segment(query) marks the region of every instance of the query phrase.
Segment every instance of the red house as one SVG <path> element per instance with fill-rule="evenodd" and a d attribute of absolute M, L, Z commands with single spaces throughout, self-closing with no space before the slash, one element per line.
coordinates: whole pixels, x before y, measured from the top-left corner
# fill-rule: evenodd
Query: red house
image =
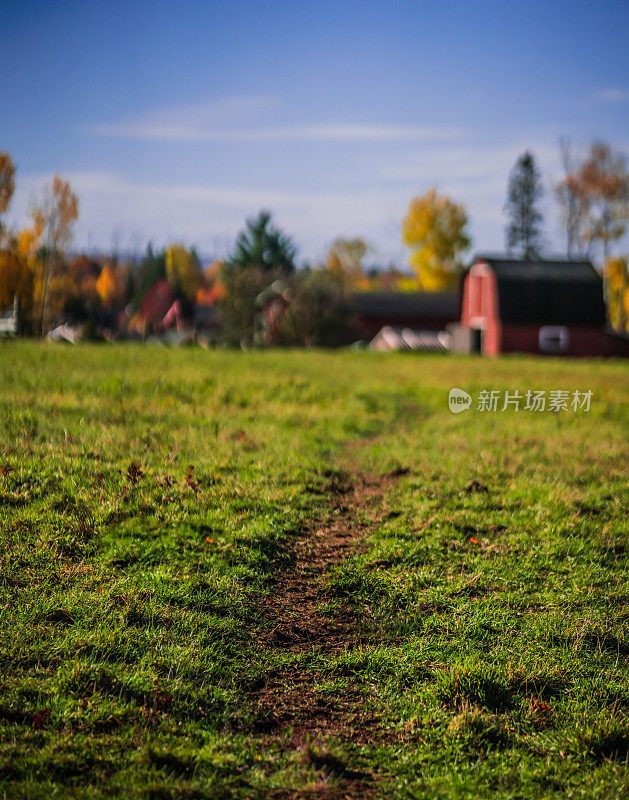
<path fill-rule="evenodd" d="M 137 324 L 143 335 L 151 333 L 158 328 L 162 320 L 170 308 L 173 302 L 172 292 L 169 284 L 166 279 L 160 279 L 149 289 L 142 300 L 140 309 L 137 315 Z"/>
<path fill-rule="evenodd" d="M 530 261 L 478 256 L 463 277 L 461 323 L 453 329 L 453 350 L 479 352 L 492 356 L 502 353 L 515 352 L 577 356 L 620 355 L 627 344 L 607 331 L 602 279 L 589 261 L 548 260 Z"/>

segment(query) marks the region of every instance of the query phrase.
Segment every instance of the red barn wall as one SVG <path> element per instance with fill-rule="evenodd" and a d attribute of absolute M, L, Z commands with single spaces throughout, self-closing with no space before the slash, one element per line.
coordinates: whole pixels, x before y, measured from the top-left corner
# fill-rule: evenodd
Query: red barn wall
<path fill-rule="evenodd" d="M 554 355 L 558 355 L 578 357 L 596 357 L 613 355 L 612 342 L 609 335 L 604 328 L 594 327 L 567 327 L 568 333 L 568 345 L 565 351 Z M 547 354 L 539 348 L 539 336 L 540 326 L 503 325 L 502 352 L 521 352 L 539 354 Z"/>
<path fill-rule="evenodd" d="M 482 330 L 482 352 L 493 357 L 502 351 L 502 326 L 498 317 L 497 285 L 495 276 L 486 263 L 480 262 L 473 265 L 465 279 L 463 289 L 461 324 L 469 328 Z"/>

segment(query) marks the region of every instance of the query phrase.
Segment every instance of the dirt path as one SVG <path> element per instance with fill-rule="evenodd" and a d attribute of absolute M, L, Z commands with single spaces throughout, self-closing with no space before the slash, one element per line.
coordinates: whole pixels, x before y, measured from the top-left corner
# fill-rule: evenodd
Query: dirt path
<path fill-rule="evenodd" d="M 363 636 L 360 616 L 345 603 L 326 614 L 321 606 L 330 600 L 323 589 L 327 571 L 348 558 L 365 550 L 367 534 L 378 526 L 388 511 L 383 500 L 386 489 L 407 470 L 399 470 L 385 475 L 332 476 L 328 487 L 332 508 L 322 523 L 304 531 L 293 542 L 293 566 L 281 574 L 263 608 L 263 625 L 258 634 L 266 648 L 277 653 L 336 655 L 370 641 Z M 359 772 L 330 755 L 323 744 L 313 748 L 312 742 L 325 742 L 326 737 L 342 742 L 363 743 L 388 738 L 377 722 L 364 708 L 361 691 L 350 690 L 324 698 L 313 688 L 322 675 L 315 670 L 302 668 L 297 664 L 269 673 L 248 691 L 250 700 L 258 712 L 255 733 L 273 739 L 292 729 L 294 736 L 294 746 L 302 750 L 304 758 L 323 774 L 324 782 L 310 791 L 283 792 L 272 796 L 287 798 L 364 798 L 373 796 L 374 776 Z"/>

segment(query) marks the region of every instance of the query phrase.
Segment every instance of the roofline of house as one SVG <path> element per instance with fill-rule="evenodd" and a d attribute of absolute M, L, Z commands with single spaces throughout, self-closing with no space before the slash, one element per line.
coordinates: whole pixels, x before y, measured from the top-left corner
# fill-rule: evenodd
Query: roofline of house
<path fill-rule="evenodd" d="M 534 258 L 519 258 L 512 255 L 496 252 L 481 252 L 474 254 L 468 265 L 463 271 L 466 272 L 476 263 L 480 261 L 498 261 L 516 263 L 537 263 L 560 264 L 587 264 L 598 271 L 592 261 L 586 257 L 582 257 L 568 258 L 564 256 L 554 255 L 550 257 L 546 257 L 538 256 Z"/>

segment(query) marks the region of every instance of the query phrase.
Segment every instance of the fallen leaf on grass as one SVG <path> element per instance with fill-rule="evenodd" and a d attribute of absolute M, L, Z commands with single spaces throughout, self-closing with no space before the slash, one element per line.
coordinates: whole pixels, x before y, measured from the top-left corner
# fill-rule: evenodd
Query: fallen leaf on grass
<path fill-rule="evenodd" d="M 551 713 L 552 711 L 551 707 L 545 702 L 537 698 L 532 698 L 530 702 L 531 709 L 534 713 L 539 714 L 546 715 Z"/>
<path fill-rule="evenodd" d="M 136 485 L 140 481 L 144 474 L 142 469 L 138 463 L 132 460 L 127 470 L 126 476 L 129 483 Z"/>
<path fill-rule="evenodd" d="M 198 490 L 198 482 L 194 478 L 194 466 L 189 464 L 187 471 L 185 480 L 185 484 L 196 494 Z"/>
<path fill-rule="evenodd" d="M 36 729 L 40 729 L 49 721 L 50 715 L 50 709 L 42 709 L 44 710 L 35 713 L 32 718 L 32 727 Z"/>

